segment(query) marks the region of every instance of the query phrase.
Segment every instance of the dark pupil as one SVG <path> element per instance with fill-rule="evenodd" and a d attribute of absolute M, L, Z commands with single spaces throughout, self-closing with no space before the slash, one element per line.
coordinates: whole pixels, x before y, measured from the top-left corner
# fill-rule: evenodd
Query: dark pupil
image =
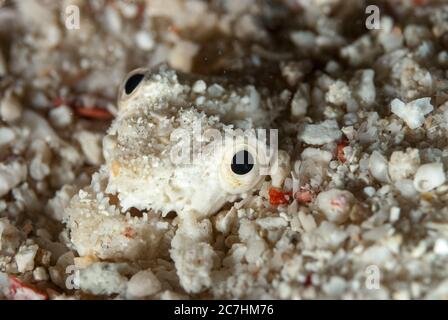
<path fill-rule="evenodd" d="M 134 74 L 127 80 L 125 86 L 125 90 L 126 94 L 128 94 L 132 93 L 135 88 L 136 88 L 143 78 L 145 76 L 142 74 Z"/>
<path fill-rule="evenodd" d="M 233 157 L 231 165 L 231 169 L 235 174 L 239 175 L 243 175 L 249 173 L 252 169 L 254 165 L 254 160 L 251 154 L 247 151 L 246 150 L 242 150 L 242 151 L 237 152 Z"/>

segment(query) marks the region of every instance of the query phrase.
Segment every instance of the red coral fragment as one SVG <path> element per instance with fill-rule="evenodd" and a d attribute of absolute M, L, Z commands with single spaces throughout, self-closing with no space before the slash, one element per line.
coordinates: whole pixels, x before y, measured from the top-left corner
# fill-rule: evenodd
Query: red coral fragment
<path fill-rule="evenodd" d="M 339 142 L 338 142 L 336 150 L 336 157 L 341 163 L 345 163 L 347 160 L 345 156 L 344 149 L 348 144 L 348 140 L 347 139 L 343 139 Z"/>
<path fill-rule="evenodd" d="M 269 191 L 269 196 L 270 204 L 273 205 L 277 205 L 288 204 L 291 202 L 292 198 L 292 192 L 284 192 L 272 187 Z"/>

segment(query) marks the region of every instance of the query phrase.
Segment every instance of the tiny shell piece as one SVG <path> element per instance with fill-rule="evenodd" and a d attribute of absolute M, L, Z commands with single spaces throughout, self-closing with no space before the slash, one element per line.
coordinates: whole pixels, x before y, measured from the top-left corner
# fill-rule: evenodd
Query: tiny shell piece
<path fill-rule="evenodd" d="M 431 163 L 420 166 L 415 175 L 414 182 L 414 186 L 417 191 L 422 192 L 427 192 L 443 184 L 446 180 L 445 174 L 442 163 Z"/>
<path fill-rule="evenodd" d="M 434 110 L 430 102 L 432 98 L 428 97 L 419 99 L 406 103 L 398 99 L 394 99 L 391 103 L 391 111 L 403 120 L 407 124 L 409 128 L 414 129 L 418 128 L 424 124 L 425 118 L 424 116 Z"/>

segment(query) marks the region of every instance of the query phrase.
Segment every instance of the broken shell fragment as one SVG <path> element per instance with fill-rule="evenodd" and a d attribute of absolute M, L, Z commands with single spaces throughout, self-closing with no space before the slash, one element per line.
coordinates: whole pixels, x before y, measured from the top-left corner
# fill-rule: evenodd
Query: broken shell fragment
<path fill-rule="evenodd" d="M 324 213 L 328 220 L 332 222 L 339 223 L 343 223 L 349 218 L 352 208 L 356 201 L 355 197 L 349 191 L 336 189 L 330 189 L 329 191 L 323 192 L 318 195 L 316 200 L 316 204 L 319 210 Z"/>
<path fill-rule="evenodd" d="M 427 192 L 443 184 L 446 179 L 445 174 L 442 163 L 431 163 L 420 166 L 415 175 L 414 182 L 414 186 L 417 191 L 422 192 Z"/>
<path fill-rule="evenodd" d="M 434 108 L 431 104 L 431 98 L 428 97 L 419 99 L 406 103 L 398 99 L 394 99 L 391 103 L 391 111 L 400 118 L 407 124 L 410 129 L 414 129 L 418 128 L 422 126 L 425 120 L 425 115 L 433 111 Z"/>

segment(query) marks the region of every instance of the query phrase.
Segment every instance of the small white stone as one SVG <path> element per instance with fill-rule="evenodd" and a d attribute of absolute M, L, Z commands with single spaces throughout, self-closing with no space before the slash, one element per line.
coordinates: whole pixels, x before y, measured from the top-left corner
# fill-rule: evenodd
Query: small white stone
<path fill-rule="evenodd" d="M 390 210 L 390 216 L 389 220 L 392 222 L 394 222 L 398 221 L 398 220 L 400 216 L 400 208 L 396 207 L 392 207 Z"/>
<path fill-rule="evenodd" d="M 291 115 L 298 118 L 305 116 L 309 105 L 309 102 L 307 98 L 302 91 L 302 90 L 299 89 L 294 95 L 292 100 L 291 103 Z"/>
<path fill-rule="evenodd" d="M 254 264 L 261 260 L 261 257 L 263 253 L 264 252 L 268 249 L 266 244 L 264 240 L 260 239 L 252 239 L 247 245 L 247 250 L 245 254 L 246 261 L 250 264 Z"/>
<path fill-rule="evenodd" d="M 153 49 L 155 44 L 154 40 L 152 36 L 149 32 L 143 31 L 141 31 L 137 33 L 135 37 L 136 41 L 137 44 L 140 49 L 149 51 L 149 50 Z"/>
<path fill-rule="evenodd" d="M 257 220 L 256 222 L 261 228 L 269 230 L 286 227 L 288 225 L 288 221 L 281 217 L 267 217 L 258 219 Z"/>
<path fill-rule="evenodd" d="M 104 22 L 110 31 L 117 34 L 121 32 L 122 28 L 122 20 L 119 14 L 116 9 L 111 6 L 106 6 L 104 12 Z"/>
<path fill-rule="evenodd" d="M 420 164 L 419 150 L 415 149 L 407 148 L 406 152 L 398 151 L 393 152 L 390 159 L 388 169 L 389 175 L 393 181 L 397 181 L 411 177 L 417 170 Z"/>
<path fill-rule="evenodd" d="M 414 186 L 413 180 L 411 179 L 402 179 L 404 180 L 400 180 L 395 183 L 395 186 L 402 196 L 406 198 L 410 199 L 416 196 L 418 193 Z"/>
<path fill-rule="evenodd" d="M 61 105 L 61 106 L 51 109 L 49 113 L 49 117 L 50 121 L 55 127 L 62 128 L 67 126 L 72 123 L 73 119 L 73 113 L 71 109 L 67 106 L 65 105 Z"/>
<path fill-rule="evenodd" d="M 438 255 L 448 255 L 448 241 L 445 239 L 439 238 L 441 239 L 437 239 L 434 245 L 434 253 Z"/>
<path fill-rule="evenodd" d="M 384 183 L 388 183 L 390 182 L 390 178 L 388 174 L 388 162 L 386 158 L 380 153 L 377 151 L 373 151 L 369 159 L 369 168 L 370 172 L 375 179 L 379 181 Z"/>
<path fill-rule="evenodd" d="M 208 86 L 207 93 L 212 97 L 218 97 L 222 96 L 222 95 L 225 91 L 225 90 L 221 85 L 214 83 L 216 84 L 212 84 L 209 88 Z"/>
<path fill-rule="evenodd" d="M 16 136 L 13 130 L 7 127 L 3 127 L 1 128 L 0 129 L 0 147 L 6 145 L 7 145 L 14 141 Z"/>
<path fill-rule="evenodd" d="M 347 83 L 341 80 L 339 80 L 329 85 L 328 91 L 326 95 L 326 101 L 333 104 L 337 106 L 342 106 L 347 104 L 352 97 L 351 91 Z"/>
<path fill-rule="evenodd" d="M 375 188 L 374 188 L 370 186 L 366 187 L 363 190 L 365 194 L 369 197 L 370 197 L 374 196 L 376 192 Z"/>
<path fill-rule="evenodd" d="M 391 111 L 403 120 L 407 124 L 409 128 L 414 129 L 419 128 L 424 123 L 425 119 L 425 115 L 433 111 L 433 107 L 431 104 L 431 97 L 422 98 L 406 103 L 398 99 L 394 99 L 391 103 Z"/>
<path fill-rule="evenodd" d="M 143 298 L 154 294 L 160 291 L 162 287 L 160 282 L 150 269 L 140 271 L 134 275 L 132 277 L 128 282 L 127 289 L 127 296 L 132 299 L 133 298 Z"/>
<path fill-rule="evenodd" d="M 302 49 L 304 48 L 309 49 L 315 48 L 316 42 L 316 37 L 314 33 L 310 31 L 295 31 L 290 34 L 291 41 L 299 48 Z"/>
<path fill-rule="evenodd" d="M 286 178 L 290 175 L 291 171 L 290 161 L 290 157 L 288 153 L 282 150 L 279 150 L 277 157 L 271 169 L 271 173 L 270 174 L 272 180 L 272 184 L 274 187 L 281 188 Z"/>
<path fill-rule="evenodd" d="M 302 211 L 300 211 L 298 217 L 301 224 L 305 232 L 310 232 L 315 229 L 316 229 L 317 225 L 312 215 L 306 213 Z"/>
<path fill-rule="evenodd" d="M 49 276 L 47 272 L 44 267 L 37 267 L 33 272 L 33 276 L 34 280 L 39 281 L 45 281 L 49 279 Z"/>
<path fill-rule="evenodd" d="M 102 156 L 102 147 L 101 149 L 102 136 L 98 134 L 86 130 L 82 130 L 76 134 L 76 138 L 79 142 L 82 150 L 86 158 L 87 163 L 94 165 L 101 165 L 103 157 Z"/>
<path fill-rule="evenodd" d="M 192 89 L 194 93 L 204 93 L 207 88 L 207 87 L 206 83 L 202 80 L 199 80 L 195 82 Z"/>
<path fill-rule="evenodd" d="M 170 53 L 168 59 L 169 64 L 175 69 L 185 72 L 190 72 L 193 64 L 193 60 L 195 56 L 199 50 L 199 46 L 193 42 L 185 41 L 179 41 L 173 48 Z"/>
<path fill-rule="evenodd" d="M 17 120 L 21 117 L 22 111 L 22 106 L 19 100 L 11 93 L 7 93 L 1 101 L 0 104 L 0 113 L 2 120 L 9 123 L 13 122 Z"/>
<path fill-rule="evenodd" d="M 427 192 L 443 184 L 446 179 L 445 174 L 442 163 L 431 163 L 420 166 L 415 175 L 414 182 L 414 186 L 417 191 L 422 192 Z"/>
<path fill-rule="evenodd" d="M 370 105 L 374 103 L 376 98 L 376 92 L 374 80 L 375 75 L 375 71 L 371 69 L 365 69 L 367 70 L 363 70 L 361 74 L 359 86 L 356 92 L 360 99 L 362 103 L 366 105 Z"/>
<path fill-rule="evenodd" d="M 347 287 L 347 283 L 343 278 L 336 276 L 332 276 L 330 280 L 326 283 L 324 283 L 322 287 L 324 292 L 329 295 L 333 296 L 338 297 L 345 291 Z"/>
<path fill-rule="evenodd" d="M 7 164 L 0 163 L 0 196 L 3 196 L 9 192 L 13 188 L 26 179 L 27 175 L 27 168 L 25 164 L 18 162 L 15 162 Z"/>
<path fill-rule="evenodd" d="M 28 246 L 24 245 L 26 246 L 21 246 L 18 252 L 15 256 L 15 259 L 17 266 L 19 272 L 23 272 L 30 271 L 34 269 L 34 259 L 36 255 L 39 246 L 35 245 Z"/>
<path fill-rule="evenodd" d="M 350 212 L 352 208 L 355 201 L 353 194 L 345 190 L 331 189 L 321 193 L 317 196 L 316 200 L 316 204 L 319 209 L 323 212 L 329 221 L 337 223 L 343 223 L 349 218 Z"/>
<path fill-rule="evenodd" d="M 341 137 L 342 133 L 336 121 L 334 120 L 327 120 L 319 124 L 305 124 L 302 128 L 298 135 L 298 139 L 308 144 L 315 145 L 321 145 L 329 143 L 339 139 Z"/>

